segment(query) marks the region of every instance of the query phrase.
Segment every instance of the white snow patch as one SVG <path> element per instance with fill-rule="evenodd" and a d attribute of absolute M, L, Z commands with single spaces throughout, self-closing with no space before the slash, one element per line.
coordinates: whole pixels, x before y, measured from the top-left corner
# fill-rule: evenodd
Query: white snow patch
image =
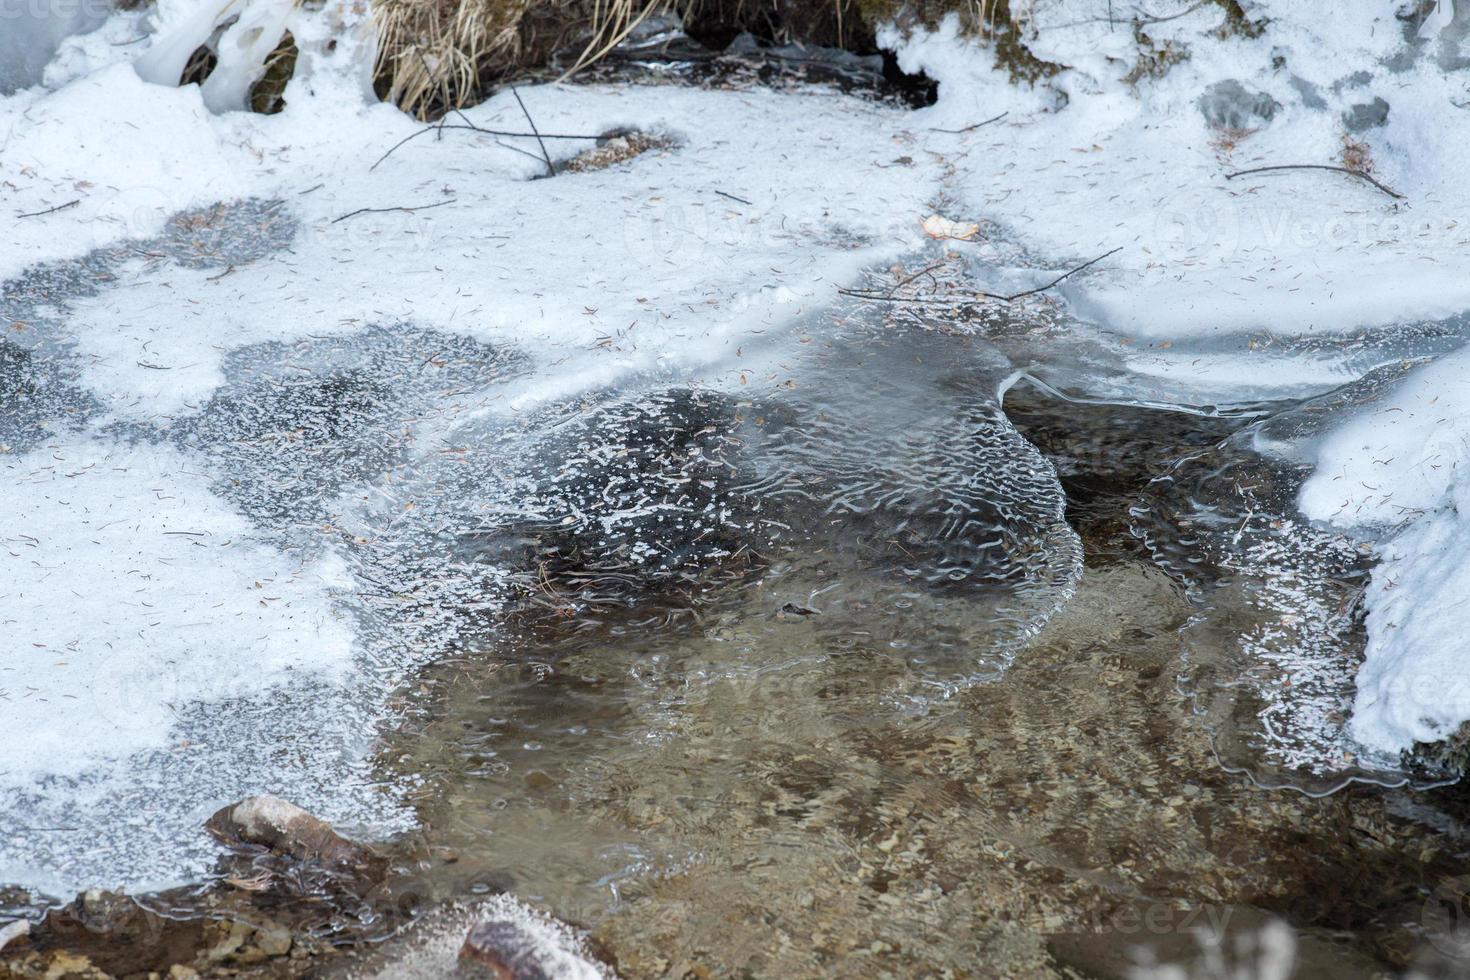
<path fill-rule="evenodd" d="M 1367 596 L 1369 643 L 1359 676 L 1351 732 L 1362 744 L 1391 755 L 1418 742 L 1432 742 L 1446 737 L 1470 717 L 1470 613 L 1465 600 L 1470 594 L 1470 457 L 1470 351 L 1461 351 L 1414 371 L 1388 396 L 1337 427 L 1317 448 L 1317 469 L 1303 487 L 1298 502 L 1308 517 L 1383 537 Z"/>
<path fill-rule="evenodd" d="M 1440 67 L 1428 51 L 1413 56 L 1391 5 L 1323 5 L 1275 0 L 1246 4 L 1249 17 L 1268 21 L 1260 37 L 1215 37 L 1224 13 L 1216 4 L 1194 4 L 1184 16 L 1142 25 L 1154 48 L 1187 55 L 1160 75 L 1129 76 L 1141 60 L 1131 18 L 1163 14 L 1140 5 L 1093 0 L 1036 0 L 1028 45 L 1036 54 L 1068 68 L 1036 85 L 1014 84 L 990 53 L 958 38 L 953 21 L 936 34 L 883 34 L 906 70 L 923 69 L 940 82 L 939 104 L 920 113 L 921 125 L 956 130 L 1006 111 L 1006 118 L 972 132 L 931 138 L 928 145 L 963 161 L 954 183 L 971 216 L 992 220 L 1059 265 L 1123 247 L 1102 269 L 1065 289 L 1078 308 L 1119 333 L 1158 339 L 1262 330 L 1286 334 L 1336 331 L 1460 313 L 1470 306 L 1470 190 L 1463 179 L 1462 147 L 1470 143 L 1465 81 Z M 1394 200 L 1363 181 L 1337 173 L 1305 170 L 1225 179 L 1233 171 L 1278 164 L 1342 164 L 1345 112 L 1376 97 L 1390 103 L 1386 124 L 1353 135 L 1368 145 L 1378 178 L 1407 199 Z M 1271 120 L 1249 120 L 1251 132 L 1225 134 L 1208 126 L 1198 102 L 1210 85 L 1231 79 L 1276 101 Z"/>
<path fill-rule="evenodd" d="M 329 561 L 303 563 L 251 539 L 252 528 L 240 514 L 213 494 L 196 463 L 172 450 L 156 447 L 129 448 L 85 439 L 9 458 L 0 467 L 0 511 L 7 515 L 0 569 L 0 619 L 10 648 L 0 668 L 0 743 L 6 747 L 0 780 L 12 785 L 48 774 L 79 772 L 100 759 L 116 759 L 168 742 L 182 702 L 245 696 L 306 674 L 337 675 L 351 664 L 352 633 L 333 607 L 332 594 L 344 584 L 342 571 Z"/>

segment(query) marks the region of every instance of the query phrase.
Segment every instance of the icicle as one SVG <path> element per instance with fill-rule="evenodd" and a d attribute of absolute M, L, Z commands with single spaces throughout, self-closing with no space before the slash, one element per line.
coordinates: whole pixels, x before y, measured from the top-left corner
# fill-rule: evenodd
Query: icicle
<path fill-rule="evenodd" d="M 207 2 L 165 32 L 134 65 L 140 77 L 157 84 L 176 86 L 192 54 L 202 45 L 209 44 L 218 57 L 217 63 L 201 86 L 204 103 L 211 111 L 222 112 L 246 109 L 250 88 L 263 72 L 266 60 L 278 44 L 288 27 L 296 8 L 294 0 L 225 0 L 225 2 Z"/>

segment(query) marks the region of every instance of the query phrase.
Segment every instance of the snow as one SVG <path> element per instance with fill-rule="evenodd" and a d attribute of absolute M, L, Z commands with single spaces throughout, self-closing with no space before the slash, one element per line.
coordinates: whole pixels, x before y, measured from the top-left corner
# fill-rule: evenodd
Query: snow
<path fill-rule="evenodd" d="M 1007 118 L 971 133 L 934 138 L 932 147 L 964 161 L 954 183 L 971 216 L 992 220 L 1042 255 L 1084 259 L 1123 245 L 1104 273 L 1068 290 L 1077 308 L 1116 331 L 1146 339 L 1270 331 L 1277 334 L 1329 332 L 1454 315 L 1470 307 L 1470 218 L 1460 149 L 1470 140 L 1465 81 L 1405 42 L 1391 5 L 1320 6 L 1275 0 L 1245 4 L 1250 17 L 1270 22 L 1261 37 L 1218 40 L 1210 35 L 1224 16 L 1216 4 L 1196 4 L 1188 15 L 1143 27 L 1156 49 L 1170 42 L 1189 56 L 1158 77 L 1124 80 L 1140 56 L 1128 19 L 1144 7 L 1070 0 L 1035 4 L 1033 52 L 1069 68 L 1035 88 L 1012 84 L 1006 72 L 955 38 L 956 25 L 905 42 L 895 31 L 885 35 L 906 70 L 922 69 L 940 81 L 941 101 L 921 114 L 921 125 L 954 130 L 1007 111 Z M 1306 171 L 1224 179 L 1233 171 L 1276 164 L 1340 164 L 1343 149 L 1341 113 L 1376 96 L 1391 103 L 1386 125 L 1358 135 L 1369 145 L 1378 178 L 1408 199 L 1400 202 L 1347 175 Z M 1230 139 L 1208 126 L 1198 103 L 1211 85 L 1232 79 L 1280 104 L 1271 120 L 1252 119 L 1256 131 Z M 1394 59 L 1406 50 L 1418 52 L 1407 68 Z"/>
<path fill-rule="evenodd" d="M 0 842 L 0 877 L 62 892 L 86 885 L 151 886 L 200 875 L 211 852 L 186 838 L 215 807 L 264 789 L 325 815 L 389 834 L 405 816 L 370 783 L 366 763 L 384 695 L 415 661 L 445 647 L 435 612 L 485 584 L 459 568 L 420 569 L 401 549 L 434 544 L 423 509 L 505 507 L 494 486 L 425 481 L 449 446 L 480 445 L 483 419 L 511 417 L 642 372 L 690 373 L 833 304 L 836 288 L 925 248 L 924 217 L 982 226 L 970 266 L 980 288 L 1025 288 L 1121 245 L 1122 251 L 1057 290 L 1127 374 L 1112 394 L 1199 406 L 1319 393 L 1410 353 L 1440 353 L 1463 343 L 1470 300 L 1470 200 L 1459 149 L 1470 143 L 1464 74 L 1444 68 L 1462 32 L 1441 13 L 1410 32 L 1380 5 L 1246 4 L 1269 28 L 1261 37 L 1215 37 L 1221 8 L 1208 3 L 1146 28 L 1152 46 L 1189 53 L 1156 77 L 1141 72 L 1128 3 L 1036 1 L 1032 50 L 1068 68 L 1036 85 L 1018 84 L 954 29 L 882 36 L 904 66 L 940 80 L 940 102 L 917 113 L 830 93 L 531 84 L 519 90 L 533 116 L 557 161 L 594 147 L 593 135 L 625 127 L 662 134 L 673 144 L 609 169 L 545 179 L 536 140 L 470 130 L 522 131 L 525 117 L 509 92 L 469 110 L 435 134 L 369 94 L 370 24 L 350 3 L 309 10 L 267 0 L 236 0 L 226 8 L 177 0 L 63 40 L 37 84 L 0 100 L 6 206 L 13 210 L 0 251 L 0 328 L 19 362 L 58 378 L 61 402 L 25 402 L 26 429 L 6 447 L 0 493 L 9 514 L 0 614 L 11 642 L 0 664 L 0 821 L 73 828 L 53 837 Z M 1381 538 L 1353 731 L 1362 744 L 1388 754 L 1470 717 L 1470 693 L 1426 679 L 1455 674 L 1465 533 L 1456 464 L 1465 457 L 1463 365 L 1449 358 L 1413 377 L 1382 415 L 1369 411 L 1313 446 L 1320 468 L 1300 498 L 1304 515 Z M 1225 179 L 1238 168 L 1342 160 L 1345 112 L 1387 100 L 1387 120 L 1360 132 L 1380 178 L 1404 200 L 1341 173 L 1302 171 Z M 282 23 L 302 48 L 280 115 L 234 112 Z M 317 410 L 334 398 L 370 419 L 367 435 L 324 446 L 312 425 L 272 414 L 275 397 Z M 1245 134 L 1211 129 L 1200 99 L 1232 79 L 1272 112 Z M 189 52 L 238 10 L 220 76 L 204 89 L 168 85 Z M 310 746 L 297 769 L 229 754 L 239 744 Z M 380 576 L 422 605 L 384 613 L 362 597 Z M 292 386 L 302 365 L 329 372 L 336 389 Z M 35 82 L 37 67 L 0 47 L 0 65 Z M 137 839 L 91 843 L 120 820 Z M 142 820 L 140 800 L 169 817 Z"/>
<path fill-rule="evenodd" d="M 105 21 L 112 11 L 110 4 L 88 0 L 69 3 L 9 3 L 0 14 L 6 28 L 0 34 L 0 96 L 40 82 L 45 68 L 63 41 L 69 36 L 93 30 Z"/>
<path fill-rule="evenodd" d="M 1359 672 L 1351 733 L 1363 744 L 1384 754 L 1445 738 L 1470 717 L 1470 681 L 1463 638 L 1470 632 L 1470 561 L 1465 560 L 1470 506 L 1470 352 L 1460 352 L 1415 370 L 1380 401 L 1366 407 L 1326 436 L 1316 449 L 1316 471 L 1300 490 L 1299 505 L 1308 517 L 1380 537 L 1379 560 L 1366 596 L 1368 639 L 1366 658 Z"/>
<path fill-rule="evenodd" d="M 174 718 L 169 704 L 182 696 L 223 700 L 243 686 L 287 681 L 295 669 L 338 670 L 349 660 L 351 633 L 332 608 L 331 593 L 347 584 L 339 562 L 321 561 L 305 565 L 248 540 L 250 524 L 211 492 L 207 482 L 181 454 L 163 449 L 140 450 L 85 439 L 6 459 L 0 484 L 0 507 L 7 516 L 1 613 L 13 653 L 0 668 L 0 738 L 8 747 L 4 763 L 7 779 L 32 778 L 43 772 L 79 768 L 98 754 L 117 757 L 166 740 Z M 228 668 L 233 663 L 251 663 L 249 677 Z M 112 600 L 99 609 L 98 596 Z"/>

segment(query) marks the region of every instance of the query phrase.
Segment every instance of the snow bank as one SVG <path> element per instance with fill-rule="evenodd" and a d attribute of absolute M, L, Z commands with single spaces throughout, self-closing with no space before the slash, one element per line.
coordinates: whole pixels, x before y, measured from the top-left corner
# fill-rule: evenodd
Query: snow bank
<path fill-rule="evenodd" d="M 0 96 L 40 82 L 47 65 L 67 36 L 92 30 L 104 22 L 112 11 L 111 4 L 97 0 L 80 0 L 74 3 L 8 2 L 0 11 L 0 21 L 5 25 L 0 34 Z"/>
<path fill-rule="evenodd" d="M 1465 545 L 1470 541 L 1470 382 L 1470 352 L 1460 352 L 1416 370 L 1388 396 L 1339 426 L 1317 448 L 1317 469 L 1302 489 L 1298 503 L 1308 517 L 1380 537 L 1379 560 L 1366 596 L 1369 640 L 1365 662 L 1360 670 L 1351 732 L 1366 746 L 1387 754 L 1448 737 L 1470 716 L 1470 607 L 1470 566 Z"/>
<path fill-rule="evenodd" d="M 1101 273 L 1067 290 L 1077 307 L 1110 328 L 1140 339 L 1169 340 L 1260 331 L 1276 335 L 1335 331 L 1458 314 L 1470 306 L 1470 192 L 1463 178 L 1463 149 L 1470 141 L 1464 73 L 1443 67 L 1461 54 L 1457 32 L 1433 18 L 1420 30 L 1395 16 L 1393 4 L 1327 5 L 1271 0 L 1243 3 L 1248 19 L 1264 26 L 1257 37 L 1222 30 L 1225 11 L 1216 4 L 1179 4 L 1177 10 L 1103 0 L 1037 0 L 1026 44 L 1037 56 L 1067 68 L 1033 87 L 1014 84 L 989 54 L 956 39 L 954 22 L 933 35 L 885 35 L 906 70 L 924 70 L 940 81 L 940 102 L 922 113 L 922 125 L 955 130 L 1007 111 L 1006 119 L 968 133 L 934 137 L 930 146 L 963 161 L 954 182 L 972 217 L 989 219 L 1058 264 L 1123 247 Z M 1362 180 L 1321 170 L 1225 177 L 1235 171 L 1277 164 L 1342 165 L 1345 139 L 1362 143 L 1380 180 L 1406 198 L 1397 201 Z"/>

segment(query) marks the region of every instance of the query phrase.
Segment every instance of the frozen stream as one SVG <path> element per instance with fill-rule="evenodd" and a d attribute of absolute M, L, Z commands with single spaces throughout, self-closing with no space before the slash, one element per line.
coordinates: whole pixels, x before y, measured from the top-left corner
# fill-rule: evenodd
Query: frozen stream
<path fill-rule="evenodd" d="M 875 86 L 876 59 L 732 56 L 665 71 L 656 31 L 585 84 L 521 88 L 552 147 L 512 135 L 525 116 L 503 93 L 434 132 L 362 94 L 360 37 L 324 13 L 289 13 L 303 53 L 280 116 L 212 112 L 222 95 L 147 81 L 127 47 L 156 28 L 153 67 L 190 46 L 168 4 L 64 42 L 41 87 L 0 99 L 14 220 L 0 263 L 0 626 L 0 887 L 0 916 L 30 914 L 92 885 L 127 891 L 179 921 L 266 914 L 323 943 L 387 938 L 404 920 L 448 902 L 506 889 L 590 930 L 631 977 L 727 970 L 795 977 L 847 966 L 871 976 L 1002 965 L 1017 975 L 1115 975 L 1129 917 L 1165 910 L 1177 941 L 1198 914 L 1285 918 L 1302 955 L 1331 977 L 1407 967 L 1438 939 L 1424 905 L 1470 858 L 1456 726 L 1470 707 L 1454 661 L 1452 603 L 1399 600 L 1398 576 L 1429 597 L 1457 594 L 1458 367 L 1469 331 L 1458 247 L 1427 268 L 1400 197 L 1316 183 L 1299 200 L 1361 218 L 1383 277 L 1424 285 L 1405 313 L 1337 250 L 1250 236 L 1272 186 L 1228 184 L 1191 87 L 1221 69 L 1208 48 L 1154 93 L 1168 112 L 1065 115 L 1059 89 L 1012 87 L 943 30 L 904 43 L 899 61 L 940 81 L 940 103 L 921 111 Z M 199 827 L 218 806 L 261 790 L 287 797 L 385 850 L 394 871 L 372 894 L 342 894 L 263 862 L 243 879 Z M 1380 174 L 1434 202 L 1432 154 L 1406 155 L 1400 134 Z M 1411 60 L 1393 77 L 1439 92 L 1437 70 Z M 1191 240 L 1218 206 L 1238 238 Z M 1292 64 L 1323 72 L 1312 43 L 1290 34 Z M 1250 146 L 1298 150 L 1281 124 Z M 1116 97 L 1086 79 L 1075 96 Z"/>

